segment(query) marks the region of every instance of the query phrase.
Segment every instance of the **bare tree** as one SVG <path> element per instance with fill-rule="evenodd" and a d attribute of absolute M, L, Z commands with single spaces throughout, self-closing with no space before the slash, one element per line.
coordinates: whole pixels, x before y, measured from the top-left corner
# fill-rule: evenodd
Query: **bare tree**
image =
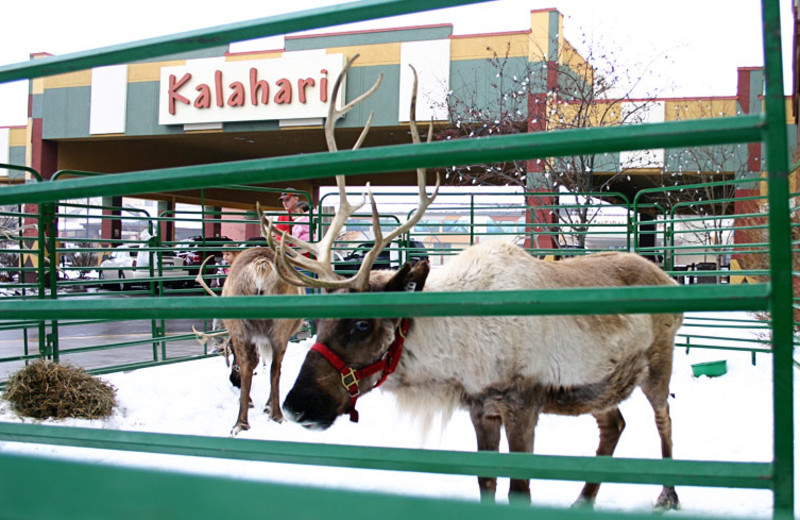
<path fill-rule="evenodd" d="M 502 55 L 490 47 L 485 48 L 491 55 L 487 60 L 491 74 L 485 75 L 481 69 L 475 69 L 469 78 L 463 74 L 458 78 L 462 86 L 459 96 L 451 92 L 446 103 L 450 125 L 436 135 L 438 140 L 445 140 L 525 133 L 528 128 L 528 101 L 531 90 L 532 64 L 526 61 L 522 63 L 510 57 L 512 44 L 508 43 Z M 526 160 L 499 163 L 485 163 L 447 168 L 445 172 L 445 184 L 461 186 L 480 185 L 505 186 L 526 186 Z"/>
<path fill-rule="evenodd" d="M 20 265 L 20 257 L 18 251 L 20 246 L 19 241 L 22 236 L 23 230 L 31 226 L 22 225 L 18 206 L 0 206 L 0 281 L 10 281 L 12 277 L 9 271 L 13 272 L 19 269 Z"/>
<path fill-rule="evenodd" d="M 438 139 L 477 138 L 487 136 L 640 123 L 646 121 L 656 93 L 650 93 L 644 98 L 635 98 L 633 93 L 645 76 L 652 73 L 651 64 L 637 69 L 624 67 L 614 52 L 604 51 L 584 36 L 582 44 L 588 51 L 584 59 L 565 39 L 558 45 L 556 57 L 543 49 L 537 49 L 543 61 L 534 62 L 512 58 L 510 42 L 501 53 L 487 46 L 490 56 L 487 60 L 491 72 L 489 81 L 473 78 L 471 83 L 462 78 L 462 94 L 448 96 L 450 126 L 439 133 Z M 561 223 L 561 231 L 570 230 L 578 246 L 583 247 L 588 226 L 597 216 L 601 207 L 595 194 L 612 191 L 612 187 L 627 176 L 627 168 L 663 161 L 660 150 L 638 152 L 632 167 L 615 154 L 593 154 L 453 167 L 446 171 L 446 183 L 454 185 L 500 185 L 515 186 L 574 197 L 575 204 L 568 210 L 550 212 L 550 223 Z M 606 199 L 615 200 L 609 194 Z"/>
<path fill-rule="evenodd" d="M 720 265 L 724 264 L 723 258 L 733 241 L 734 199 L 737 187 L 733 180 L 745 178 L 748 174 L 748 157 L 747 144 L 727 144 L 669 150 L 665 159 L 670 171 L 665 168 L 660 181 L 663 187 L 682 186 L 678 190 L 666 191 L 655 201 L 675 215 L 684 217 L 678 225 L 685 241 L 707 247 L 706 252 Z M 672 118 L 676 120 L 709 118 L 727 115 L 723 105 L 727 100 L 709 99 L 690 103 L 675 104 Z M 754 201 L 753 206 L 759 206 L 762 201 Z"/>

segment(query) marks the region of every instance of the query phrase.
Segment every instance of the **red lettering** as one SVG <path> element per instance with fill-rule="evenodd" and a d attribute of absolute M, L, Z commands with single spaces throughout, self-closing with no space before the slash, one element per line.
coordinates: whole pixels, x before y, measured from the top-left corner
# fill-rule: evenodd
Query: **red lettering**
<path fill-rule="evenodd" d="M 168 98 L 168 110 L 171 115 L 176 115 L 176 102 L 181 102 L 186 104 L 190 103 L 188 99 L 177 92 L 183 85 L 191 79 L 191 74 L 187 73 L 176 83 L 176 76 L 171 74 L 169 77 Z"/>
<path fill-rule="evenodd" d="M 319 72 L 323 75 L 320 80 L 320 102 L 326 103 L 328 99 L 328 80 L 327 76 L 328 72 L 326 69 L 323 69 Z"/>
<path fill-rule="evenodd" d="M 203 83 L 197 86 L 196 89 L 199 93 L 197 97 L 194 102 L 194 107 L 200 109 L 205 109 L 210 108 L 211 102 L 211 91 L 208 85 Z"/>
<path fill-rule="evenodd" d="M 257 74 L 258 72 L 256 68 L 250 68 L 250 96 L 252 105 L 257 106 L 259 97 L 259 89 L 261 92 L 261 104 L 268 104 L 269 100 L 269 85 L 267 81 L 257 79 Z"/>
<path fill-rule="evenodd" d="M 307 78 L 305 79 L 298 79 L 298 98 L 299 102 L 304 104 L 307 102 L 306 97 L 306 87 L 311 86 L 311 87 L 315 86 L 315 80 L 312 78 Z"/>
<path fill-rule="evenodd" d="M 224 97 L 222 79 L 222 71 L 218 70 L 214 73 L 215 79 L 215 83 L 216 103 L 218 107 L 224 107 Z"/>
<path fill-rule="evenodd" d="M 246 97 L 244 85 L 240 82 L 237 81 L 230 84 L 229 86 L 233 91 L 229 97 L 228 96 L 227 105 L 232 107 L 239 106 L 244 106 Z"/>
<path fill-rule="evenodd" d="M 276 81 L 276 85 L 280 86 L 280 89 L 276 94 L 273 101 L 277 104 L 290 104 L 292 101 L 292 90 L 291 83 L 287 78 L 283 78 Z"/>

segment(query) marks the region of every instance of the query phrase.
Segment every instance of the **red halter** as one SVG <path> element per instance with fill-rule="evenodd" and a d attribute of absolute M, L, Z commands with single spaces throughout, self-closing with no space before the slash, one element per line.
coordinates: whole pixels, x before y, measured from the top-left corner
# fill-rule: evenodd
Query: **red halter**
<path fill-rule="evenodd" d="M 311 349 L 321 354 L 326 359 L 341 373 L 342 383 L 350 397 L 350 407 L 348 411 L 351 422 L 358 422 L 358 413 L 355 408 L 356 401 L 360 394 L 359 381 L 383 370 L 381 378 L 372 388 L 376 388 L 385 382 L 389 375 L 395 371 L 401 357 L 403 344 L 409 329 L 409 320 L 404 318 L 395 331 L 396 335 L 385 356 L 380 360 L 370 365 L 355 370 L 342 361 L 339 357 L 325 345 L 318 342 L 313 345 Z"/>

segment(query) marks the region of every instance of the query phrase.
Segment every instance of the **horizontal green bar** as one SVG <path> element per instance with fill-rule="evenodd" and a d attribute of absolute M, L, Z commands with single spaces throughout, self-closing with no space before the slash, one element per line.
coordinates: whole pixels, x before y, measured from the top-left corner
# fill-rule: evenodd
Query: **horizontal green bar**
<path fill-rule="evenodd" d="M 87 69 L 95 66 L 116 64 L 221 46 L 233 42 L 277 35 L 365 20 L 481 2 L 487 0 L 362 0 L 353 2 L 224 25 L 95 49 L 39 59 L 0 67 L 0 83 L 14 80 L 39 77 Z"/>
<path fill-rule="evenodd" d="M 198 456 L 231 459 L 355 468 L 498 477 L 547 479 L 600 482 L 613 482 L 714 487 L 769 489 L 771 485 L 771 465 L 767 463 L 745 463 L 587 457 L 546 456 L 523 453 L 471 452 L 353 446 L 165 434 L 85 428 L 68 428 L 30 424 L 0 423 L 0 440 L 152 453 Z"/>
<path fill-rule="evenodd" d="M 759 141 L 764 121 L 759 115 L 726 118 L 598 128 L 586 128 L 553 132 L 508 135 L 478 139 L 466 139 L 417 144 L 400 145 L 307 154 L 106 175 L 78 179 L 4 187 L 0 192 L 0 205 L 102 196 L 118 196 L 226 185 L 236 182 L 241 184 L 272 183 L 328 177 L 334 174 L 354 175 L 369 173 L 389 173 L 423 167 L 442 167 L 577 154 L 593 154 L 613 151 Z"/>
<path fill-rule="evenodd" d="M 5 319 L 150 319 L 155 318 L 176 319 L 251 318 L 269 319 L 284 318 L 428 317 L 435 316 L 607 314 L 612 313 L 653 313 L 693 311 L 767 310 L 769 301 L 770 287 L 767 283 L 742 285 L 664 286 L 597 288 L 573 288 L 553 290 L 519 291 L 412 293 L 407 292 L 284 296 L 250 296 L 215 298 L 206 296 L 168 297 L 147 300 L 145 305 L 137 298 L 90 300 L 82 300 L 79 306 L 70 301 L 46 300 L 0 301 L 0 315 Z"/>
<path fill-rule="evenodd" d="M 190 518 L 194 520 L 217 520 L 234 516 L 242 518 L 297 519 L 397 520 L 438 520 L 454 518 L 461 520 L 529 520 L 534 517 L 555 520 L 653 520 L 653 514 L 593 511 L 588 509 L 547 509 L 520 503 L 499 505 L 442 498 L 425 498 L 402 495 L 288 485 L 229 477 L 210 476 L 62 460 L 40 456 L 0 454 L 4 477 L 0 489 L 0 509 L 7 518 L 79 520 L 139 520 L 145 518 Z M 42 499 L 41 489 L 47 490 L 47 499 Z M 691 516 L 679 515 L 683 520 L 692 520 Z M 713 520 L 713 517 L 703 516 L 702 520 Z"/>

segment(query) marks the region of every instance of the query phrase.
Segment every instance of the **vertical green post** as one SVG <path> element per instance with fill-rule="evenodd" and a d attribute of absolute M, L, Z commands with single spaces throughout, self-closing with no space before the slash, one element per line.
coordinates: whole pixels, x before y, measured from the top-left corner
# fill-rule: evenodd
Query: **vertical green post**
<path fill-rule="evenodd" d="M 766 151 L 768 182 L 771 301 L 773 346 L 774 484 L 774 517 L 792 517 L 794 510 L 794 489 L 793 376 L 792 369 L 793 327 L 792 295 L 793 291 L 789 204 L 789 180 L 785 104 L 783 85 L 779 0 L 763 0 L 762 7 L 765 71 L 765 101 L 766 123 L 763 140 Z"/>
<path fill-rule="evenodd" d="M 52 203 L 42 203 L 40 207 L 41 220 L 39 225 L 44 229 L 40 231 L 40 249 L 43 253 L 41 259 L 48 259 L 49 268 L 44 279 L 40 279 L 40 291 L 46 285 L 49 289 L 49 299 L 57 299 L 58 263 L 58 257 L 56 249 L 58 235 L 56 217 L 56 205 Z M 50 333 L 46 337 L 46 350 L 54 362 L 59 362 L 58 327 L 58 320 L 52 320 Z M 41 274 L 44 268 L 41 261 L 39 273 Z"/>
<path fill-rule="evenodd" d="M 470 194 L 470 228 L 469 226 L 470 234 L 470 245 L 475 244 L 475 226 L 476 222 L 475 221 L 475 196 Z"/>

